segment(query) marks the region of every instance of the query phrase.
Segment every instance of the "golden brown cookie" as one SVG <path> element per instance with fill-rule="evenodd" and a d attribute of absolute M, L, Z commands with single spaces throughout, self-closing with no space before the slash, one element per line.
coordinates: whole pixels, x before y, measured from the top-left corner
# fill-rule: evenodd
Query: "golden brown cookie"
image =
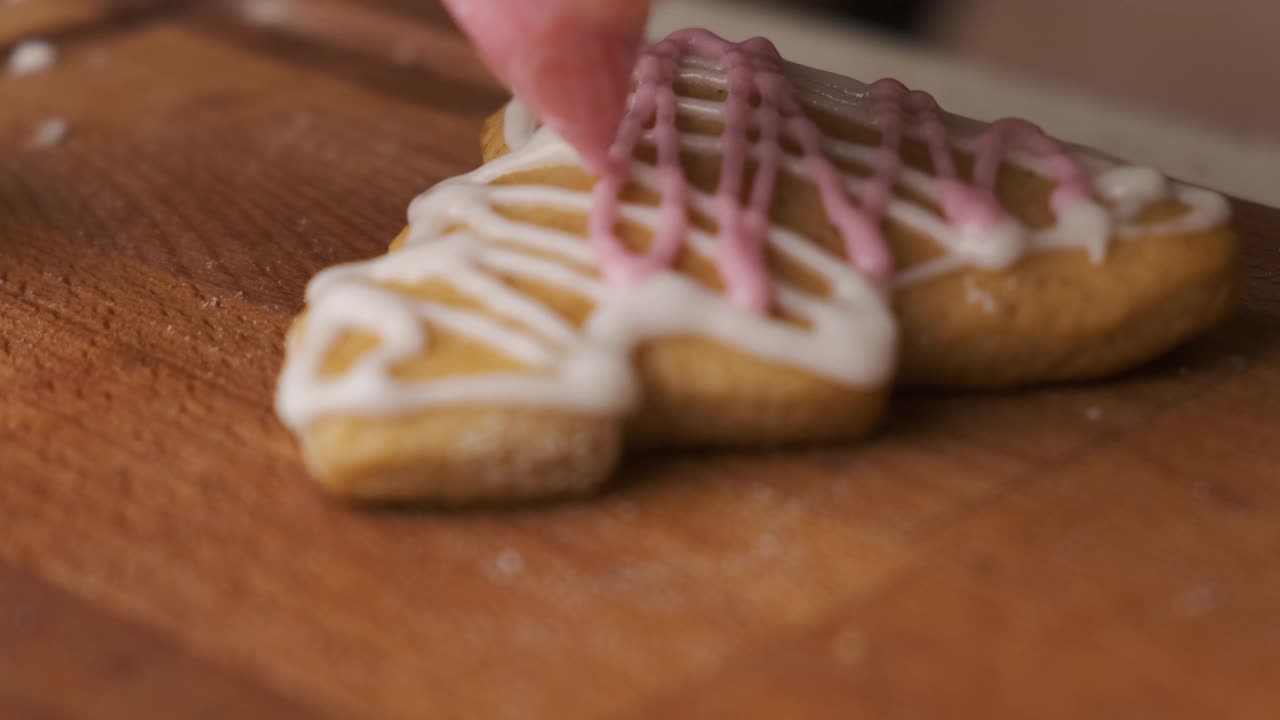
<path fill-rule="evenodd" d="M 897 371 L 911 384 L 994 387 L 1099 376 L 1140 363 L 1201 330 L 1224 313 L 1233 298 L 1235 249 L 1222 198 L 1054 141 L 1021 120 L 983 125 L 945 115 L 929 97 L 888 80 L 869 85 L 785 63 L 765 40 L 729 43 L 702 31 L 684 31 L 646 50 L 640 61 L 630 110 L 601 177 L 585 172 L 575 152 L 515 103 L 487 123 L 483 140 L 486 165 L 421 195 L 410 210 L 411 226 L 382 258 L 325 271 L 310 284 L 307 312 L 292 329 L 278 396 L 280 415 L 299 434 L 308 462 L 323 485 L 340 496 L 362 500 L 504 500 L 590 491 L 606 480 L 625 445 L 742 447 L 855 440 L 874 429 Z"/>
<path fill-rule="evenodd" d="M 1095 157 L 1102 182 L 1150 184 L 1157 190 L 1121 234 L 1107 237 L 1105 256 L 1095 258 L 1083 244 L 1029 253 L 1010 265 L 996 269 L 962 266 L 943 272 L 930 272 L 929 261 L 946 257 L 946 249 L 933 238 L 889 217 L 883 228 L 899 269 L 893 302 L 901 333 L 898 384 L 939 388 L 1006 388 L 1049 382 L 1101 378 L 1141 365 L 1213 326 L 1229 312 L 1236 300 L 1238 249 L 1223 199 L 1212 193 L 1173 184 L 1150 169 L 1120 166 Z M 997 189 L 1002 206 L 1028 227 L 1046 227 L 1054 222 L 1048 203 L 1054 184 L 1022 168 L 1006 164 L 1000 168 Z M 804 232 L 823 236 L 832 252 L 838 252 L 813 185 L 793 181 L 775 201 L 775 213 Z M 854 121 L 814 111 L 814 116 L 834 135 L 853 138 L 872 147 L 881 136 Z M 504 136 L 505 109 L 487 120 L 481 144 L 486 162 L 508 153 Z M 683 158 L 692 176 L 702 178 L 704 190 L 714 184 L 718 158 L 693 154 Z M 906 143 L 905 161 L 927 168 L 927 151 L 919 142 Z M 960 166 L 971 167 L 973 158 L 960 155 Z"/>

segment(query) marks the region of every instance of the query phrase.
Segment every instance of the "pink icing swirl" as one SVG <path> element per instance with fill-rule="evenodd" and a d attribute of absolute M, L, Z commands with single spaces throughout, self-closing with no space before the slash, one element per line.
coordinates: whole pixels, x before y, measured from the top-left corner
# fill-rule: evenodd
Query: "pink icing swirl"
<path fill-rule="evenodd" d="M 927 146 L 939 185 L 942 215 L 955 228 L 982 230 L 1008 218 L 994 191 L 999 169 L 1010 146 L 1020 145 L 1043 158 L 1057 186 L 1050 200 L 1056 214 L 1093 197 L 1091 178 L 1063 145 L 1026 120 L 1004 119 L 991 124 L 977 140 L 972 181 L 963 180 L 957 171 L 944 112 L 929 93 L 910 90 L 896 80 L 882 79 L 868 88 L 872 119 L 882 138 L 868 178 L 854 181 L 859 204 L 850 201 L 850 180 L 826 157 L 824 133 L 804 111 L 777 47 L 762 37 L 734 44 L 707 31 L 694 29 L 678 32 L 643 51 L 636 70 L 637 87 L 595 191 L 589 223 L 590 238 L 605 278 L 625 286 L 673 264 L 688 234 L 689 185 L 681 165 L 681 134 L 677 127 L 678 99 L 675 89 L 683 57 L 694 56 L 718 62 L 727 78 L 720 178 L 715 196 L 718 270 L 730 296 L 739 306 L 761 313 L 772 304 L 773 292 L 764 257 L 774 191 L 783 160 L 785 138 L 799 148 L 805 171 L 818 192 L 829 221 L 841 235 L 851 265 L 878 285 L 888 282 L 893 272 L 893 258 L 881 226 L 890 209 L 893 188 L 904 170 L 901 151 L 908 128 L 915 127 Z M 622 192 L 630 176 L 634 154 L 651 120 L 657 153 L 656 172 L 661 200 L 653 242 L 643 255 L 632 254 L 616 235 Z M 742 200 L 749 156 L 757 162 L 745 205 Z"/>

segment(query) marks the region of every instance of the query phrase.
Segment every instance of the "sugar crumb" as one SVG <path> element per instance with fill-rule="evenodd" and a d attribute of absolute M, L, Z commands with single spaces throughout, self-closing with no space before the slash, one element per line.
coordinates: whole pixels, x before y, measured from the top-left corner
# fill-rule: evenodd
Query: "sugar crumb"
<path fill-rule="evenodd" d="M 775 489 L 762 483 L 756 483 L 750 488 L 749 493 L 752 500 L 757 503 L 762 504 L 770 504 L 776 501 L 777 497 L 777 493 Z"/>
<path fill-rule="evenodd" d="M 971 304 L 976 304 L 980 306 L 984 313 L 989 315 L 995 314 L 998 309 L 998 304 L 994 297 L 986 290 L 978 286 L 973 276 L 970 275 L 965 277 L 964 282 L 965 293 L 967 302 Z"/>
<path fill-rule="evenodd" d="M 794 518 L 807 512 L 808 508 L 808 503 L 803 497 L 792 497 L 784 502 L 777 516 L 783 518 Z"/>
<path fill-rule="evenodd" d="M 247 19 L 251 22 L 263 25 L 275 25 L 285 20 L 291 12 L 288 3 L 283 0 L 248 0 L 242 4 L 242 11 Z"/>
<path fill-rule="evenodd" d="M 112 55 L 109 50 L 102 48 L 96 48 L 89 53 L 87 57 L 87 61 L 92 68 L 99 69 L 103 68 L 110 64 Z"/>
<path fill-rule="evenodd" d="M 1206 584 L 1191 588 L 1184 592 L 1177 600 L 1176 609 L 1180 615 L 1186 618 L 1195 618 L 1207 615 L 1214 611 L 1219 606 L 1218 592 L 1214 586 Z"/>
<path fill-rule="evenodd" d="M 754 545 L 754 550 L 757 555 L 764 558 L 770 558 L 778 556 L 781 553 L 782 547 L 781 541 L 774 535 L 770 533 L 765 533 L 756 538 Z"/>
<path fill-rule="evenodd" d="M 511 548 L 506 548 L 499 552 L 494 562 L 493 568 L 497 576 L 510 578 L 518 575 L 524 570 L 524 561 L 522 555 L 518 550 Z"/>
<path fill-rule="evenodd" d="M 864 632 L 855 628 L 846 628 L 837 633 L 831 640 L 831 654 L 836 661 L 842 664 L 850 665 L 858 663 L 866 657 L 868 646 L 868 641 Z"/>
<path fill-rule="evenodd" d="M 56 146 L 62 142 L 70 132 L 70 124 L 64 118 L 54 117 L 46 120 L 38 126 L 32 135 L 27 146 L 34 149 L 46 149 Z"/>
<path fill-rule="evenodd" d="M 20 76 L 38 73 L 46 70 L 53 66 L 57 58 L 57 50 L 52 44 L 45 40 L 39 39 L 30 39 L 22 42 L 15 46 L 9 56 L 7 67 L 9 75 Z"/>
<path fill-rule="evenodd" d="M 1085 412 L 1085 417 L 1090 422 L 1099 422 L 1104 416 L 1104 412 L 1102 408 L 1095 406 L 1088 408 Z"/>
<path fill-rule="evenodd" d="M 419 54 L 415 45 L 409 42 L 400 42 L 393 47 L 392 52 L 392 59 L 399 64 L 404 65 L 412 64 L 417 59 Z"/>

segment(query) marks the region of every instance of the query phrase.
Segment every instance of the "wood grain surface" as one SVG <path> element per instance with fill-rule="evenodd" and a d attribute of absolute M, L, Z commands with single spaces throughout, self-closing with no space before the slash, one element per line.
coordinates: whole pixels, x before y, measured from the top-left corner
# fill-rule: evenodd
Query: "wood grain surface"
<path fill-rule="evenodd" d="M 65 32 L 39 25 L 62 49 L 58 66 L 43 75 L 0 79 L 0 718 L 190 718 L 380 720 L 439 718 L 1275 718 L 1280 696 L 1280 210 L 1237 204 L 1246 253 L 1244 306 L 1222 329 L 1154 366 L 1107 384 L 1000 395 L 902 396 L 884 433 L 861 446 L 792 453 L 655 455 L 632 458 L 611 491 L 591 501 L 464 513 L 349 510 L 315 491 L 270 406 L 285 328 L 312 273 L 332 263 L 379 254 L 403 223 L 409 199 L 432 183 L 475 166 L 480 119 L 503 98 L 434 5 L 424 2 L 151 3 L 116 17 L 99 2 L 61 2 Z M 67 119 L 72 132 L 54 148 L 28 147 L 34 128 L 53 117 Z"/>

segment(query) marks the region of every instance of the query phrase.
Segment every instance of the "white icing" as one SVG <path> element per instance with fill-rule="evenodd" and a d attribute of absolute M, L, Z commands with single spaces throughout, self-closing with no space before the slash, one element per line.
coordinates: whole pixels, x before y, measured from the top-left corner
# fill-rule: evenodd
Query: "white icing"
<path fill-rule="evenodd" d="M 524 147 L 532 138 L 537 128 L 536 120 L 526 105 L 517 99 L 508 104 L 503 115 L 504 127 L 504 141 L 510 151 L 515 151 Z"/>
<path fill-rule="evenodd" d="M 777 306 L 806 325 L 789 324 L 738 308 L 727 298 L 672 270 L 661 271 L 623 290 L 601 282 L 585 238 L 504 217 L 497 208 L 550 208 L 585 215 L 591 206 L 591 194 L 544 185 L 489 185 L 495 179 L 526 171 L 580 164 L 576 151 L 546 128 L 541 128 L 523 105 L 513 100 L 505 113 L 504 140 L 512 152 L 468 174 L 445 182 L 416 199 L 409 210 L 410 229 L 404 250 L 371 261 L 334 268 L 318 275 L 308 289 L 309 313 L 305 328 L 293 340 L 276 399 L 281 416 L 295 429 L 327 414 L 387 415 L 443 405 L 543 406 L 608 414 L 627 413 L 639 396 L 631 356 L 642 343 L 664 337 L 697 336 L 849 386 L 862 387 L 887 383 L 894 367 L 897 330 L 886 297 L 840 258 L 794 232 L 773 225 L 767 239 L 772 248 L 827 282 L 829 295 L 822 298 L 781 281 L 777 288 Z M 1222 224 L 1230 210 L 1221 195 L 1169 182 L 1152 169 L 1126 167 L 1093 153 L 1079 156 L 1094 173 L 1101 201 L 1074 204 L 1050 228 L 1033 230 L 1012 219 L 982 230 L 951 226 L 929 208 L 899 196 L 888 207 L 889 220 L 934 238 L 946 252 L 898 274 L 894 287 L 908 286 L 967 267 L 1004 269 L 1032 250 L 1083 249 L 1101 263 L 1113 237 L 1196 231 Z M 394 378 L 392 367 L 430 350 L 432 328 L 466 337 L 525 365 L 529 370 L 410 381 Z M 791 64 L 787 70 L 807 106 L 871 125 L 866 84 Z M 513 288 L 500 277 L 531 279 L 588 299 L 595 307 L 581 328 L 572 326 L 538 299 Z M 323 377 L 319 369 L 336 342 L 350 330 L 373 334 L 380 342 L 339 377 Z M 382 285 L 430 282 L 445 282 L 484 310 L 472 310 L 414 298 Z M 713 61 L 687 57 L 680 78 L 713 87 L 726 87 L 726 78 Z M 828 138 L 824 148 L 831 157 L 866 166 L 874 159 L 874 148 Z M 1158 225 L 1136 223 L 1143 208 L 1172 197 L 1187 207 L 1186 213 Z M 941 196 L 937 181 L 926 173 L 906 168 L 897 183 L 936 204 Z M 719 119 L 725 110 L 720 102 L 681 98 L 676 109 L 684 116 Z M 973 121 L 947 116 L 958 149 L 971 150 L 983 127 Z M 680 143 L 685 153 L 718 154 L 721 138 L 683 132 Z M 711 262 L 716 258 L 716 237 L 692 226 L 686 248 Z M 653 207 L 623 203 L 620 219 L 654 229 L 659 211 Z M 1042 158 L 1011 148 L 1006 161 L 1047 175 Z M 690 188 L 689 208 L 714 218 L 714 196 Z M 631 181 L 652 190 L 659 183 L 654 167 L 637 163 Z M 989 313 L 996 310 L 989 295 L 968 283 L 965 296 Z M 806 171 L 798 157 L 786 155 L 781 170 L 802 178 Z M 859 198 L 864 181 L 851 173 L 844 178 L 849 195 Z"/>

